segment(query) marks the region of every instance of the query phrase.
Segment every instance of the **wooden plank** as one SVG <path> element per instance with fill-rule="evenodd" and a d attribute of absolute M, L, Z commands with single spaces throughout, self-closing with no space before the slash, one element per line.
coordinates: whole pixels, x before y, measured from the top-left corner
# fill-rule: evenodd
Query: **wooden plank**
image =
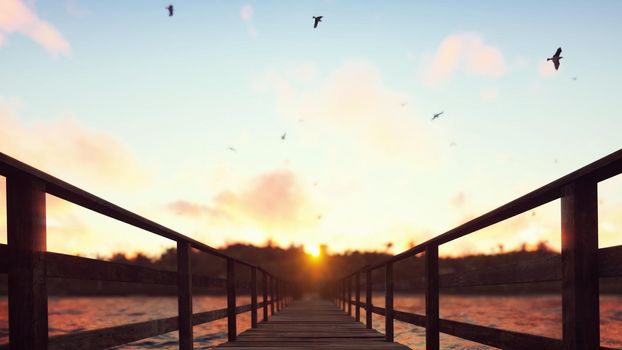
<path fill-rule="evenodd" d="M 256 329 L 257 325 L 257 280 L 256 276 L 257 272 L 257 268 L 253 267 L 252 269 L 251 267 L 251 327 Z"/>
<path fill-rule="evenodd" d="M 347 277 L 346 279 L 347 287 L 347 301 L 348 315 L 352 316 L 352 284 L 351 277 Z"/>
<path fill-rule="evenodd" d="M 227 259 L 227 308 L 228 328 L 227 326 L 228 334 L 228 341 L 234 341 L 237 335 L 236 322 L 236 301 L 235 278 L 235 261 L 232 259 Z"/>
<path fill-rule="evenodd" d="M 267 305 L 268 301 L 268 277 L 266 272 L 262 270 L 262 283 L 263 303 L 264 307 L 263 308 L 263 322 L 266 322 L 268 319 L 268 309 Z"/>
<path fill-rule="evenodd" d="M 617 277 L 622 276 L 622 246 L 614 246 L 616 247 L 611 247 L 599 249 L 598 254 L 598 269 L 600 277 Z"/>
<path fill-rule="evenodd" d="M 371 330 L 372 326 L 372 308 L 371 310 L 372 304 L 372 271 L 367 269 L 366 274 L 366 305 L 364 306 L 366 311 L 366 328 Z"/>
<path fill-rule="evenodd" d="M 355 275 L 355 320 L 360 323 L 360 305 L 359 307 L 360 299 L 360 273 L 357 272 Z"/>
<path fill-rule="evenodd" d="M 29 177 L 9 176 L 6 181 L 7 230 L 8 252 L 8 287 L 9 309 L 9 336 L 12 349 L 21 349 L 42 350 L 47 349 L 48 341 L 48 321 L 45 254 L 46 248 L 46 214 L 45 189 L 44 184 Z"/>
<path fill-rule="evenodd" d="M 439 333 L 439 299 L 438 250 L 438 246 L 433 245 L 429 245 L 426 250 L 425 257 L 425 262 L 426 290 L 425 294 L 426 312 L 426 350 L 437 350 L 440 348 Z"/>
<path fill-rule="evenodd" d="M 386 263 L 385 274 L 385 313 L 385 331 L 386 341 L 393 342 L 394 338 L 393 319 L 393 285 L 394 287 L 393 278 L 393 263 Z"/>
<path fill-rule="evenodd" d="M 568 350 L 593 349 L 598 348 L 600 340 L 599 301 L 599 292 L 598 269 L 598 219 L 597 186 L 595 182 L 580 181 L 572 183 L 564 188 L 561 201 L 562 251 L 562 290 L 563 332 L 564 349 Z"/>
<path fill-rule="evenodd" d="M 275 281 L 273 276 L 269 276 L 270 294 L 270 315 L 274 315 L 275 311 L 275 306 L 274 299 L 275 293 L 274 289 L 275 285 Z"/>
<path fill-rule="evenodd" d="M 186 242 L 177 242 L 177 264 L 178 286 L 178 314 L 179 336 L 179 348 L 182 350 L 193 350 L 193 331 L 192 316 L 193 312 L 192 297 L 192 277 L 191 262 L 190 258 L 191 254 L 191 250 L 190 245 Z"/>

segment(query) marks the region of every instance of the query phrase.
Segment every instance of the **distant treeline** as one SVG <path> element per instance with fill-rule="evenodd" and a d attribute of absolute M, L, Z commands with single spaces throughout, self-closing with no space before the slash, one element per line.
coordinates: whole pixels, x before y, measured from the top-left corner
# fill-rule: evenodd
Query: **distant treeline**
<path fill-rule="evenodd" d="M 387 252 L 367 252 L 351 251 L 341 254 L 324 255 L 318 258 L 312 258 L 299 246 L 291 246 L 285 249 L 268 244 L 262 247 L 240 244 L 233 244 L 221 250 L 225 254 L 262 267 L 277 276 L 294 283 L 300 291 L 311 292 L 318 291 L 327 283 L 367 265 L 374 265 L 390 257 Z M 550 258 L 561 262 L 560 254 L 552 249 L 544 243 L 540 243 L 531 251 L 525 245 L 517 250 L 492 254 L 475 254 L 458 257 L 450 257 L 440 258 L 439 263 L 440 274 L 447 274 L 486 269 L 498 266 L 505 266 L 538 259 Z M 176 286 L 159 286 L 128 283 L 49 279 L 48 288 L 51 295 L 105 295 L 150 294 L 171 295 L 176 293 Z M 406 293 L 422 293 L 424 270 L 424 256 L 420 255 L 397 262 L 394 266 L 395 291 Z M 561 293 L 561 282 L 545 282 L 504 285 L 442 289 L 446 293 L 504 294 L 531 293 Z M 129 257 L 122 253 L 117 253 L 109 257 L 99 259 L 120 263 L 172 271 L 176 271 L 176 249 L 170 248 L 154 259 L 142 254 Z M 193 274 L 225 279 L 226 275 L 226 265 L 224 259 L 208 254 L 194 251 L 191 257 Z M 622 294 L 622 284 L 619 279 L 601 279 L 601 292 Z M 375 269 L 372 275 L 373 289 L 379 291 L 384 288 L 384 269 Z M 250 268 L 236 264 L 236 280 L 247 283 L 250 279 Z M 225 292 L 224 286 L 210 288 L 195 288 L 194 294 L 220 294 Z M 6 293 L 6 275 L 0 275 L 0 293 Z M 258 282 L 261 283 L 261 274 L 258 274 Z M 242 289 L 239 294 L 248 292 Z M 362 284 L 365 276 L 361 276 Z"/>

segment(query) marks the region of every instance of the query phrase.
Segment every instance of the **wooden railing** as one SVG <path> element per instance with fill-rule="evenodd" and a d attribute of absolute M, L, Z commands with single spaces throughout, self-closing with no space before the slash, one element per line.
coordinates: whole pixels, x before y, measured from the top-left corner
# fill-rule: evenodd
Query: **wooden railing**
<path fill-rule="evenodd" d="M 231 342 L 237 338 L 236 315 L 251 311 L 251 327 L 258 327 L 257 310 L 263 307 L 263 322 L 268 319 L 268 307 L 271 315 L 288 303 L 291 297 L 289 285 L 260 267 L 229 256 L 215 249 L 113 204 L 6 155 L 0 152 L 0 174 L 6 178 L 7 232 L 7 245 L 0 245 L 0 273 L 8 274 L 9 320 L 9 345 L 0 346 L 0 349 L 104 349 L 178 330 L 179 334 L 179 348 L 185 350 L 193 348 L 193 326 L 224 318 L 228 318 L 228 338 Z M 178 298 L 178 316 L 70 334 L 48 337 L 48 313 L 46 281 L 48 277 L 75 279 L 141 283 L 146 284 L 176 285 Z M 46 193 L 177 242 L 177 272 L 166 271 L 55 253 L 46 252 Z M 227 308 L 193 314 L 192 295 L 192 286 L 199 287 L 227 286 Z M 227 279 L 214 278 L 193 274 L 190 260 L 192 248 L 226 260 Z M 236 287 L 249 287 L 252 304 L 236 306 Z M 243 283 L 236 280 L 236 265 L 250 269 L 250 281 Z M 257 271 L 262 273 L 262 302 L 257 302 Z"/>
<path fill-rule="evenodd" d="M 622 245 L 598 250 L 598 216 L 597 183 L 622 173 L 622 149 L 483 215 L 373 266 L 366 266 L 334 282 L 330 289 L 334 300 L 351 315 L 353 305 L 355 319 L 360 320 L 360 307 L 366 310 L 366 328 L 372 328 L 372 313 L 385 316 L 385 332 L 387 341 L 394 341 L 393 321 L 396 320 L 426 328 L 426 350 L 439 350 L 439 332 L 487 345 L 504 349 L 544 350 L 551 349 L 581 350 L 586 349 L 607 349 L 600 346 L 599 293 L 599 277 L 622 277 Z M 447 288 L 546 281 L 562 281 L 562 310 L 563 316 L 562 339 L 557 339 L 443 319 L 439 319 L 439 288 Z M 561 263 L 550 258 L 459 274 L 439 275 L 439 246 L 554 200 L 561 198 Z M 416 281 L 425 292 L 425 315 L 414 314 L 394 309 L 393 264 L 421 253 L 425 254 L 425 278 Z M 372 305 L 372 270 L 385 269 L 385 308 L 376 307 Z M 360 277 L 365 274 L 365 303 L 360 300 Z M 356 299 L 351 298 L 353 281 Z"/>

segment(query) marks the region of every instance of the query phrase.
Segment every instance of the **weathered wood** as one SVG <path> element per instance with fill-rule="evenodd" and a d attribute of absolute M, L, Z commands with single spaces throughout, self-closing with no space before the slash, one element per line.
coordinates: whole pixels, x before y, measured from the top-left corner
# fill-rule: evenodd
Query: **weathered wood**
<path fill-rule="evenodd" d="M 360 305 L 359 307 L 360 299 L 360 274 L 358 271 L 355 276 L 355 320 L 360 323 Z"/>
<path fill-rule="evenodd" d="M 622 246 L 614 246 L 616 247 L 611 247 L 599 249 L 598 256 L 598 268 L 600 277 L 617 277 L 622 276 Z"/>
<path fill-rule="evenodd" d="M 352 316 L 352 284 L 351 277 L 347 277 L 346 279 L 347 287 L 347 301 L 348 315 Z"/>
<path fill-rule="evenodd" d="M 263 322 L 266 322 L 268 319 L 268 277 L 266 272 L 262 270 L 262 284 L 263 304 Z"/>
<path fill-rule="evenodd" d="M 281 307 L 281 294 L 280 296 L 281 290 L 281 285 L 279 280 L 276 280 L 275 283 L 276 301 L 276 308 L 277 312 L 280 311 Z"/>
<path fill-rule="evenodd" d="M 366 274 L 366 303 L 365 307 L 366 313 L 366 328 L 371 330 L 372 326 L 372 275 L 372 271 L 367 269 Z"/>
<path fill-rule="evenodd" d="M 45 254 L 46 248 L 46 213 L 45 190 L 43 183 L 29 177 L 21 177 L 9 176 L 6 181 L 7 228 L 8 254 L 8 288 L 9 310 L 9 336 L 11 349 L 18 349 L 41 350 L 47 349 L 48 339 L 48 321 Z"/>
<path fill-rule="evenodd" d="M 220 345 L 215 349 L 246 350 L 266 350 L 270 349 L 305 350 L 317 349 L 328 350 L 408 350 L 405 346 L 394 343 L 385 342 L 383 335 L 374 330 L 367 329 L 329 301 L 315 299 L 295 300 L 267 322 L 259 324 L 258 328 L 248 330 L 240 334 L 236 341 Z"/>
<path fill-rule="evenodd" d="M 600 340 L 599 327 L 599 284 L 597 271 L 598 267 L 598 220 L 597 187 L 596 182 L 578 181 L 565 187 L 561 198 L 562 254 L 562 278 L 563 341 L 565 350 L 594 349 L 598 348 Z"/>
<path fill-rule="evenodd" d="M 178 308 L 179 342 L 179 348 L 182 350 L 193 350 L 193 331 L 192 316 L 193 312 L 192 297 L 192 272 L 190 256 L 191 256 L 191 248 L 188 242 L 177 242 L 177 266 L 178 288 Z"/>
<path fill-rule="evenodd" d="M 275 285 L 275 280 L 273 276 L 269 276 L 270 294 L 270 315 L 274 315 L 275 311 L 275 304 L 274 299 L 275 293 L 274 289 Z"/>
<path fill-rule="evenodd" d="M 228 336 L 228 341 L 235 341 L 237 333 L 236 324 L 236 300 L 235 277 L 235 261 L 229 257 L 227 260 L 227 300 Z"/>
<path fill-rule="evenodd" d="M 438 350 L 440 346 L 439 337 L 439 286 L 438 263 L 438 246 L 432 245 L 427 247 L 425 255 L 426 287 L 425 299 L 426 305 L 426 350 Z"/>
<path fill-rule="evenodd" d="M 385 331 L 386 341 L 393 342 L 394 338 L 394 334 L 393 309 L 393 285 L 394 287 L 393 278 L 393 262 L 386 263 L 385 272 L 385 307 L 386 311 L 385 318 Z"/>
<path fill-rule="evenodd" d="M 257 325 L 257 278 L 256 280 L 257 269 L 258 268 L 255 267 L 251 268 L 251 327 L 256 329 Z"/>

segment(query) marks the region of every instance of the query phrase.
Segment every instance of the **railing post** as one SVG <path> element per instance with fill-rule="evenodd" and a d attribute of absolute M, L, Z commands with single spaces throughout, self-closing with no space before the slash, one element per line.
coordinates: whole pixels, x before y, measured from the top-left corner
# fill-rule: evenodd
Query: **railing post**
<path fill-rule="evenodd" d="M 347 303 L 348 311 L 348 315 L 352 316 L 352 285 L 351 276 L 350 276 L 346 278 L 347 282 L 347 295 L 348 299 Z"/>
<path fill-rule="evenodd" d="M 394 342 L 393 316 L 393 262 L 388 262 L 386 265 L 385 282 L 386 286 L 385 297 L 385 331 L 386 341 L 390 342 Z"/>
<path fill-rule="evenodd" d="M 355 279 L 355 318 L 357 322 L 360 322 L 360 272 L 356 272 Z"/>
<path fill-rule="evenodd" d="M 371 330 L 372 326 L 372 270 L 370 269 L 366 271 L 366 328 Z"/>
<path fill-rule="evenodd" d="M 262 274 L 263 304 L 263 320 L 265 323 L 268 319 L 268 277 L 266 272 L 262 270 Z"/>
<path fill-rule="evenodd" d="M 235 341 L 237 336 L 236 321 L 236 297 L 235 274 L 235 261 L 231 258 L 227 258 L 227 307 L 228 329 L 228 341 Z"/>
<path fill-rule="evenodd" d="M 346 307 L 346 286 L 345 277 L 341 282 L 341 306 L 343 307 L 341 307 L 344 312 L 347 310 Z"/>
<path fill-rule="evenodd" d="M 281 285 L 280 280 L 276 279 L 275 284 L 276 282 L 276 308 L 277 312 L 279 312 L 281 308 L 281 293 L 280 288 L 281 290 Z"/>
<path fill-rule="evenodd" d="M 257 268 L 252 266 L 251 271 L 251 327 L 256 329 L 257 325 L 257 283 L 256 276 Z"/>
<path fill-rule="evenodd" d="M 600 340 L 599 301 L 598 257 L 598 218 L 597 183 L 590 181 L 577 181 L 562 189 L 561 205 L 562 249 L 562 286 L 563 336 L 564 350 L 598 349 Z"/>
<path fill-rule="evenodd" d="M 273 315 L 274 315 L 275 311 L 274 299 L 274 295 L 275 291 L 274 292 L 275 281 L 274 277 L 270 275 L 270 314 Z"/>
<path fill-rule="evenodd" d="M 10 349 L 23 349 L 40 350 L 47 349 L 48 337 L 48 321 L 45 256 L 46 246 L 46 215 L 45 188 L 43 184 L 24 176 L 9 175 L 6 180 L 7 228 L 8 254 L 9 259 L 8 268 L 9 331 Z"/>
<path fill-rule="evenodd" d="M 178 303 L 179 347 L 182 350 L 189 350 L 193 349 L 193 330 L 192 317 L 193 313 L 192 296 L 192 283 L 191 260 L 191 247 L 189 243 L 184 241 L 177 241 L 177 265 L 178 287 Z"/>
<path fill-rule="evenodd" d="M 438 350 L 440 346 L 439 339 L 439 285 L 438 262 L 438 245 L 430 245 L 426 247 L 425 260 L 425 273 L 426 289 L 425 293 L 426 309 L 426 350 Z"/>

